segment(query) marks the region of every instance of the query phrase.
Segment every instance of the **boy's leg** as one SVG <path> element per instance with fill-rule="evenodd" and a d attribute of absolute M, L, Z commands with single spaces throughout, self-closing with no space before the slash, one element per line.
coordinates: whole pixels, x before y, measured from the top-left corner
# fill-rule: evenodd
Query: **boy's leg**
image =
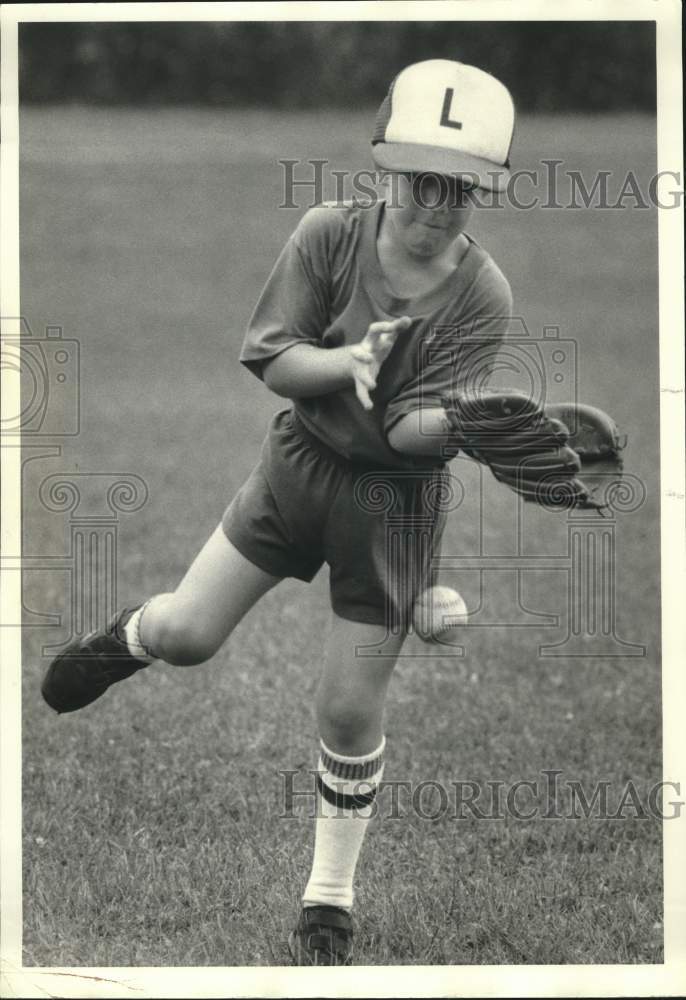
<path fill-rule="evenodd" d="M 303 897 L 303 909 L 298 927 L 290 939 L 291 952 L 297 964 L 346 964 L 351 958 L 352 927 L 349 915 L 353 901 L 353 877 L 365 833 L 373 811 L 373 802 L 383 770 L 383 713 L 388 684 L 405 636 L 388 637 L 385 626 L 357 623 L 334 616 L 317 697 L 317 712 L 321 741 L 318 769 L 318 800 L 313 867 Z M 381 644 L 381 652 L 370 657 L 358 656 L 357 647 Z"/>
<path fill-rule="evenodd" d="M 164 659 L 171 664 L 188 665 L 203 662 L 214 654 L 250 607 L 281 578 L 267 573 L 246 559 L 227 538 L 220 524 L 207 542 L 174 593 L 157 595 L 137 609 L 121 611 L 103 631 L 94 633 L 72 644 L 52 661 L 43 681 L 42 692 L 47 703 L 58 712 L 70 712 L 84 707 L 102 695 L 110 685 L 130 676 L 156 659 Z"/>
<path fill-rule="evenodd" d="M 343 755 L 354 756 L 365 755 L 380 745 L 383 733 L 383 713 L 387 690 L 394 667 L 405 638 L 404 634 L 389 636 L 386 626 L 349 621 L 333 614 L 331 629 L 326 643 L 324 663 L 316 698 L 317 720 L 322 741 L 333 750 Z M 358 655 L 358 648 L 371 646 L 380 649 L 372 655 Z"/>
<path fill-rule="evenodd" d="M 154 657 L 175 665 L 193 665 L 209 659 L 220 647 L 246 613 L 265 593 L 282 579 L 267 573 L 245 558 L 228 539 L 220 524 L 206 543 L 173 593 L 156 595 L 142 608 L 137 630 L 141 645 Z"/>

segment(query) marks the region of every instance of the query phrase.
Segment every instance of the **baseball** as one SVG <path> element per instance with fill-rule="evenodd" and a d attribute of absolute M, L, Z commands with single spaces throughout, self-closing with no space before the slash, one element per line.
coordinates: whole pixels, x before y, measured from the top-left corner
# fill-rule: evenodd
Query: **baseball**
<path fill-rule="evenodd" d="M 468 610 L 462 597 L 455 589 L 445 586 L 435 586 L 424 591 L 416 601 L 414 606 L 413 623 L 416 634 L 425 642 L 440 642 L 447 638 L 453 630 L 466 623 L 468 616 Z"/>

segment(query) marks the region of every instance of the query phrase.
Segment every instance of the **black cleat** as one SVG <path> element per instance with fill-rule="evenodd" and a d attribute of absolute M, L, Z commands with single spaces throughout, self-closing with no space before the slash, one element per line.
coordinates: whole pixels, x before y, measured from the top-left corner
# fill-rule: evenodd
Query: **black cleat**
<path fill-rule="evenodd" d="M 83 708 L 101 696 L 112 684 L 127 678 L 149 664 L 132 656 L 124 639 L 124 627 L 137 608 L 125 609 L 113 617 L 103 631 L 95 631 L 70 645 L 54 659 L 48 668 L 41 687 L 42 696 L 49 706 L 59 713 L 71 712 Z"/>
<path fill-rule="evenodd" d="M 297 927 L 289 936 L 288 947 L 295 966 L 337 966 L 350 965 L 352 960 L 353 929 L 350 914 L 344 909 L 328 905 L 317 905 L 303 907 Z"/>

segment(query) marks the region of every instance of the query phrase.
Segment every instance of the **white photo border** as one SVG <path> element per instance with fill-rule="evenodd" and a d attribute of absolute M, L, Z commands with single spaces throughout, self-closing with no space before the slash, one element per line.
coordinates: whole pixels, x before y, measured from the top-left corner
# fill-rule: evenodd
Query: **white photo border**
<path fill-rule="evenodd" d="M 2 728 L 0 736 L 2 812 L 0 874 L 2 997 L 120 997 L 349 997 L 498 996 L 502 997 L 682 995 L 686 990 L 686 815 L 664 824 L 664 965 L 451 966 L 351 967 L 326 970 L 279 967 L 247 968 L 35 968 L 22 966 L 20 629 L 0 628 Z M 656 21 L 658 171 L 678 171 L 683 181 L 681 4 L 676 0 L 559 0 L 554 4 L 533 0 L 459 0 L 380 2 L 345 3 L 186 3 L 19 4 L 2 7 L 2 188 L 0 193 L 2 217 L 2 317 L 19 317 L 19 210 L 18 25 L 23 22 L 100 21 L 342 20 Z M 686 553 L 684 452 L 684 298 L 683 211 L 658 209 L 659 281 L 663 717 L 664 727 L 664 777 L 672 781 L 684 778 L 684 720 L 686 716 L 686 641 L 683 624 L 686 601 Z M 2 447 L 2 545 L 11 552 L 21 551 L 20 449 Z M 2 620 L 17 621 L 21 611 L 20 574 L 12 573 L 2 578 Z M 19 374 L 2 370 L 3 410 L 18 413 Z M 15 336 L 17 320 L 2 319 L 2 336 Z"/>

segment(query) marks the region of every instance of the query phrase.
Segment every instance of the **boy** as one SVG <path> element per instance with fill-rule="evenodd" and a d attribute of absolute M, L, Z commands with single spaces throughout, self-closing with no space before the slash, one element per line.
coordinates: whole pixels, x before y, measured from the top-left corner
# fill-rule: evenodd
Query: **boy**
<path fill-rule="evenodd" d="M 240 360 L 273 391 L 294 403 L 273 418 L 258 464 L 176 590 L 119 613 L 107 628 L 66 649 L 49 667 L 41 690 L 55 711 L 73 711 L 92 702 L 110 686 L 159 659 L 178 665 L 200 664 L 214 654 L 255 601 L 287 575 L 310 581 L 325 561 L 330 566 L 332 625 L 325 649 L 316 707 L 321 739 L 314 859 L 298 925 L 288 941 L 295 964 L 349 964 L 352 952 L 353 876 L 384 762 L 383 707 L 388 684 L 405 635 L 415 597 L 427 586 L 446 515 L 426 498 L 444 481 L 443 454 L 452 437 L 441 402 L 444 395 L 483 377 L 506 330 L 512 304 L 508 283 L 491 259 L 464 231 L 473 208 L 467 193 L 470 187 L 503 188 L 514 121 L 511 96 L 497 80 L 472 66 L 432 59 L 407 67 L 396 78 L 379 111 L 373 141 L 374 162 L 387 174 L 387 198 L 368 209 L 358 206 L 317 207 L 305 215 L 280 256 L 258 302 L 247 332 Z M 386 513 L 363 488 L 384 487 L 396 514 L 409 519 L 419 511 L 430 521 L 429 540 L 394 555 L 386 551 Z M 478 330 L 481 349 L 461 354 L 461 335 Z M 357 646 L 376 646 L 383 654 L 373 659 L 355 656 Z M 427 344 L 440 348 L 428 362 Z"/>

